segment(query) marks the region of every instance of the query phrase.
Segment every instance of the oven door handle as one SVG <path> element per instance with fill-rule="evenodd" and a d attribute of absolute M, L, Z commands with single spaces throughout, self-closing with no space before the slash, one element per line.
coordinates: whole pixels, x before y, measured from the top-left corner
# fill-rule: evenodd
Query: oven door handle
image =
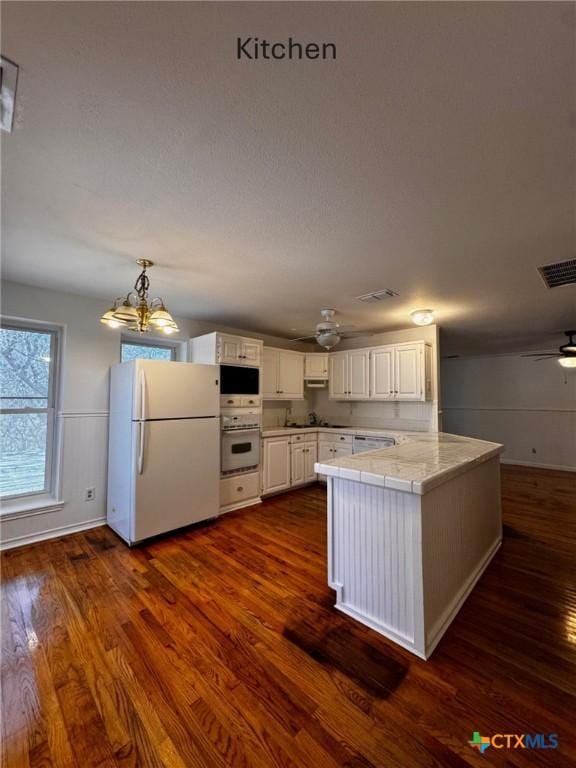
<path fill-rule="evenodd" d="M 235 434 L 260 433 L 260 430 L 257 428 L 241 429 L 237 429 L 232 428 L 232 429 L 222 429 L 223 436 L 230 436 Z"/>

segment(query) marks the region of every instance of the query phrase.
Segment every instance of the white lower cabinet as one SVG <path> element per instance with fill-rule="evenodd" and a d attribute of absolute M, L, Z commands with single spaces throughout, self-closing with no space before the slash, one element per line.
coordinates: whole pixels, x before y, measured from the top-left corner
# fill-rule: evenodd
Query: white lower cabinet
<path fill-rule="evenodd" d="M 317 444 L 315 440 L 313 441 L 292 443 L 291 448 L 291 486 L 295 486 L 313 482 L 316 480 L 316 474 L 314 470 L 314 465 L 317 460 Z"/>
<path fill-rule="evenodd" d="M 260 476 L 259 472 L 250 473 L 220 478 L 220 513 L 225 512 L 242 507 L 259 500 L 260 494 Z"/>
<path fill-rule="evenodd" d="M 290 445 L 291 467 L 291 486 L 302 485 L 305 481 L 305 459 L 306 443 L 299 443 Z"/>
<path fill-rule="evenodd" d="M 317 436 L 316 432 L 292 436 L 263 438 L 263 452 L 262 491 L 264 495 L 275 493 L 294 487 L 314 482 L 317 478 L 314 468 L 318 455 Z"/>
<path fill-rule="evenodd" d="M 263 468 L 262 481 L 263 487 L 262 492 L 265 494 L 275 493 L 290 488 L 291 483 L 290 462 L 290 440 L 288 436 L 285 437 L 277 437 L 265 438 L 263 441 Z"/>
<path fill-rule="evenodd" d="M 317 461 L 318 449 L 316 442 L 312 443 L 310 442 L 305 445 L 306 449 L 304 464 L 305 482 L 313 482 L 318 478 L 314 470 L 314 466 Z"/>

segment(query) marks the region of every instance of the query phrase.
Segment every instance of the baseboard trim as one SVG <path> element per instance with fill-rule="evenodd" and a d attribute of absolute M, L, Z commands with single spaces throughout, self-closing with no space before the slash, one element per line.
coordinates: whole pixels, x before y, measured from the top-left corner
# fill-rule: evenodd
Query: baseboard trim
<path fill-rule="evenodd" d="M 106 524 L 106 517 L 100 517 L 77 524 L 71 524 L 48 530 L 11 538 L 0 542 L 0 551 L 3 551 L 32 544 L 39 543 L 54 538 L 79 532 L 101 526 Z"/>
<path fill-rule="evenodd" d="M 262 503 L 262 500 L 259 496 L 254 498 L 220 508 L 219 515 L 234 511 Z"/>
<path fill-rule="evenodd" d="M 512 459 L 501 459 L 501 464 L 512 465 L 516 465 L 525 467 L 554 470 L 557 471 L 576 472 L 576 467 L 535 462 L 524 461 Z"/>

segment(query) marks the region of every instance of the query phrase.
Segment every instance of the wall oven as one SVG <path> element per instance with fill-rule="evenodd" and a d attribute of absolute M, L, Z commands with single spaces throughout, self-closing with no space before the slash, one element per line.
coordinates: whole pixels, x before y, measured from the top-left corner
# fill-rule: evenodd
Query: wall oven
<path fill-rule="evenodd" d="M 258 468 L 260 461 L 260 413 L 233 412 L 222 415 L 221 448 L 221 471 L 223 475 L 251 471 Z"/>
<path fill-rule="evenodd" d="M 260 395 L 260 369 L 255 367 L 227 365 L 220 365 L 220 391 L 221 395 Z"/>

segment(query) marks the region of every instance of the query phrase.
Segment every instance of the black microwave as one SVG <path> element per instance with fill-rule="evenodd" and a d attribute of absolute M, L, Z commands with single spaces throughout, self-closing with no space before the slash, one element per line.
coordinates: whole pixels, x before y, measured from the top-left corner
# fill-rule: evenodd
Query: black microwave
<path fill-rule="evenodd" d="M 260 377 L 260 372 L 259 368 L 242 366 L 224 365 L 220 365 L 220 393 L 223 395 L 260 395 L 259 381 Z"/>

